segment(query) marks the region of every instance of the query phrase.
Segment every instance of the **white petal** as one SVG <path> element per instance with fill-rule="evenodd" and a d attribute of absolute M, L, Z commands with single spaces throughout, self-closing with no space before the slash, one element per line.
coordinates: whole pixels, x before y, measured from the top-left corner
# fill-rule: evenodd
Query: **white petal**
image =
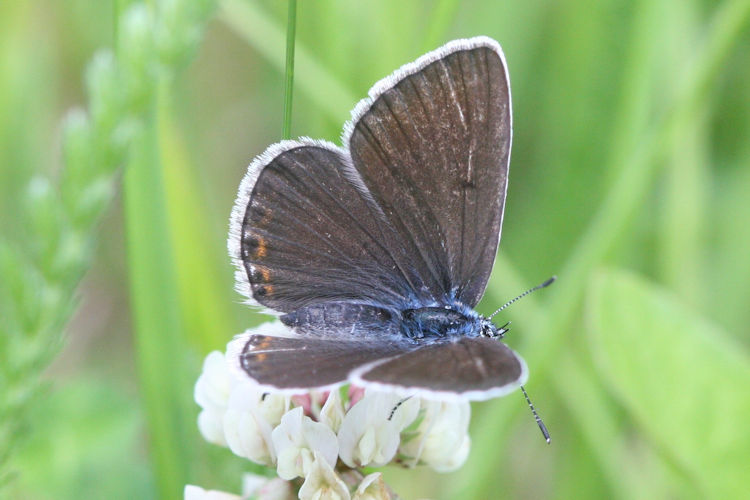
<path fill-rule="evenodd" d="M 385 484 L 382 479 L 381 473 L 377 472 L 364 477 L 358 486 L 352 498 L 354 500 L 390 500 L 391 497 Z"/>
<path fill-rule="evenodd" d="M 309 417 L 304 416 L 302 407 L 298 407 L 289 411 L 281 419 L 281 423 L 272 431 L 272 440 L 278 456 L 277 471 L 280 477 L 290 480 L 296 477 L 304 477 L 307 473 L 313 454 L 316 453 L 332 467 L 335 465 L 338 453 L 338 440 L 332 430 L 322 423 L 312 421 Z"/>
<path fill-rule="evenodd" d="M 467 434 L 463 441 L 456 451 L 449 455 L 447 459 L 441 462 L 428 463 L 433 469 L 439 472 L 451 472 L 461 467 L 467 459 L 469 454 L 471 439 Z"/>
<path fill-rule="evenodd" d="M 324 405 L 321 410 L 319 421 L 325 424 L 336 433 L 338 432 L 345 415 L 343 404 L 340 393 L 338 389 L 334 389 L 330 393 Z"/>
<path fill-rule="evenodd" d="M 264 476 L 259 475 L 250 473 L 247 473 L 242 475 L 242 495 L 245 497 L 252 497 L 256 496 L 258 491 L 269 482 L 269 478 Z"/>
<path fill-rule="evenodd" d="M 306 476 L 303 484 L 299 491 L 299 499 L 304 500 L 350 500 L 351 496 L 347 487 L 343 481 L 337 476 L 327 461 L 321 455 L 316 454 L 315 459 L 309 471 Z"/>
<path fill-rule="evenodd" d="M 468 402 L 453 403 L 430 401 L 422 401 L 422 419 L 414 434 L 402 442 L 399 452 L 410 459 L 411 465 L 423 463 L 441 471 L 453 470 L 463 464 L 468 454 L 470 443 L 468 436 L 468 427 L 470 419 L 470 406 Z"/>
<path fill-rule="evenodd" d="M 390 462 L 396 454 L 400 440 L 400 436 L 398 426 L 393 422 L 387 421 L 377 429 L 377 438 L 378 446 L 375 454 L 370 461 L 370 465 L 375 466 L 383 466 Z"/>
<path fill-rule="evenodd" d="M 366 464 L 372 461 L 376 452 L 377 442 L 376 435 L 376 431 L 374 427 L 366 427 L 363 434 L 360 438 L 356 448 L 357 453 L 359 458 L 358 462 Z"/>
<path fill-rule="evenodd" d="M 295 500 L 297 497 L 291 483 L 288 482 L 280 478 L 274 478 L 269 481 L 261 488 L 257 492 L 254 498 L 258 500 Z"/>
<path fill-rule="evenodd" d="M 266 434 L 270 435 L 270 425 L 258 418 L 251 412 L 242 412 L 229 409 L 224 416 L 223 423 L 226 442 L 233 453 L 263 465 L 273 465 L 275 458 L 274 450 L 270 441 L 265 438 Z M 259 424 L 267 429 L 261 429 Z"/>
<path fill-rule="evenodd" d="M 194 398 L 197 404 L 203 408 L 221 408 L 226 406 L 229 395 L 230 379 L 228 367 L 223 353 L 217 351 L 213 351 L 204 359 L 203 370 L 196 383 L 194 391 Z"/>
<path fill-rule="evenodd" d="M 280 478 L 287 480 L 291 480 L 304 475 L 302 464 L 301 454 L 302 450 L 293 445 L 282 448 L 277 451 L 277 473 Z"/>
<path fill-rule="evenodd" d="M 417 417 L 419 413 L 421 401 L 418 397 L 412 397 L 407 399 L 399 398 L 396 404 L 398 406 L 391 410 L 392 417 L 390 419 L 395 422 L 400 432 L 411 424 Z"/>
<path fill-rule="evenodd" d="M 280 395 L 264 394 L 251 384 L 238 382 L 232 384 L 231 391 L 223 421 L 225 439 L 233 453 L 264 465 L 273 465 L 276 458 L 272 440 L 272 431 L 274 426 L 278 424 L 289 403 L 289 398 Z"/>
<path fill-rule="evenodd" d="M 402 398 L 391 394 L 372 392 L 368 391 L 365 396 L 350 409 L 345 416 L 340 428 L 338 436 L 340 457 L 349 467 L 356 467 L 368 465 L 381 466 L 391 461 L 396 452 L 400 439 L 398 426 L 404 422 L 398 422 L 389 419 L 394 408 Z"/>
<path fill-rule="evenodd" d="M 223 424 L 224 412 L 219 412 L 207 409 L 205 409 L 198 415 L 198 427 L 201 434 L 204 438 L 208 442 L 222 446 L 227 446 Z"/>
<path fill-rule="evenodd" d="M 302 423 L 304 438 L 307 448 L 319 455 L 328 462 L 331 467 L 335 466 L 338 455 L 338 440 L 336 435 L 329 427 L 322 423 L 316 422 L 305 416 Z"/>

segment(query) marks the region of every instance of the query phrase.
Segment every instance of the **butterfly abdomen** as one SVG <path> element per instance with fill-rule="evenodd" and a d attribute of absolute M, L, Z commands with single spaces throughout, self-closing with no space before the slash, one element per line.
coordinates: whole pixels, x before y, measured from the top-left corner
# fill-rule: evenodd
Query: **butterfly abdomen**
<path fill-rule="evenodd" d="M 463 311 L 446 306 L 442 307 L 436 306 L 414 309 L 408 309 L 402 312 L 401 321 L 401 332 L 409 338 L 414 339 L 429 337 L 468 336 L 478 336 L 480 331 L 480 320 L 478 315 L 471 310 Z"/>
<path fill-rule="evenodd" d="M 379 338 L 389 334 L 397 335 L 398 331 L 390 313 L 385 309 L 375 306 L 364 304 L 355 304 L 344 302 L 327 302 L 304 307 L 280 317 L 281 322 L 298 332 L 297 333 L 322 337 L 351 337 L 356 333 L 356 337 L 361 339 L 371 337 Z"/>

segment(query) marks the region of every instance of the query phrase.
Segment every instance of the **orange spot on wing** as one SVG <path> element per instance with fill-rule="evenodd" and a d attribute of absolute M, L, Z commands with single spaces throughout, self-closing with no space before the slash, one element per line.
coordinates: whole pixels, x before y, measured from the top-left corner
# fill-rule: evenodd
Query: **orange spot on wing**
<path fill-rule="evenodd" d="M 266 268 L 261 268 L 260 271 L 259 271 L 264 282 L 268 282 L 270 279 L 270 271 Z"/>
<path fill-rule="evenodd" d="M 255 257 L 256 259 L 260 259 L 264 258 L 267 254 L 267 247 L 265 239 L 261 237 L 258 237 L 258 245 L 255 252 Z"/>

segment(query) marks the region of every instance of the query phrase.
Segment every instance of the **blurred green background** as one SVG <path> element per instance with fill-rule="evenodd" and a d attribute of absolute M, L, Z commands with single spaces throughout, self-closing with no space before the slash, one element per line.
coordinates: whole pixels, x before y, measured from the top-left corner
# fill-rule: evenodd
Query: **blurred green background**
<path fill-rule="evenodd" d="M 750 356 L 750 1 L 670 0 L 356 2 L 324 0 L 299 4 L 292 134 L 337 141 L 350 110 L 376 80 L 450 39 L 485 34 L 498 40 L 506 52 L 513 90 L 514 142 L 506 213 L 498 261 L 480 311 L 489 312 L 516 294 L 556 273 L 559 282 L 511 307 L 505 317 L 514 323 L 508 342 L 527 359 L 531 375 L 527 388 L 553 436 L 546 446 L 520 394 L 473 405 L 472 452 L 464 468 L 445 476 L 428 470 L 386 470 L 386 480 L 405 498 L 746 498 L 750 489 Z M 0 477 L 0 497 L 39 499 L 124 498 L 180 498 L 184 483 L 239 492 L 241 472 L 253 468 L 226 450 L 202 442 L 191 392 L 205 355 L 264 318 L 242 306 L 232 287 L 232 270 L 224 248 L 229 212 L 247 163 L 281 135 L 286 2 L 270 0 L 170 1 L 3 0 L 0 4 Z"/>

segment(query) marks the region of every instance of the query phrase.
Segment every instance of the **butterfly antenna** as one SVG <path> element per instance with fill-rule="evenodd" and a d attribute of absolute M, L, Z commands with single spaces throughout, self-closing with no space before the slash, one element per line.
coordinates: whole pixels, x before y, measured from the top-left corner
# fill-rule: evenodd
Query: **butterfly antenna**
<path fill-rule="evenodd" d="M 412 397 L 413 396 L 409 396 L 407 397 L 402 399 L 396 403 L 396 404 L 391 411 L 388 420 L 391 421 L 396 411 L 401 405 Z"/>
<path fill-rule="evenodd" d="M 540 284 L 528 290 L 511 300 L 506 303 L 501 307 L 491 314 L 487 319 L 490 319 L 497 314 L 506 308 L 520 299 L 535 291 L 548 286 L 552 284 L 556 280 L 556 276 L 552 276 L 552 277 Z"/>
<path fill-rule="evenodd" d="M 545 425 L 542 420 L 539 416 L 536 410 L 523 386 L 520 386 L 524 396 L 532 412 L 536 422 L 540 429 L 548 445 L 551 441 L 550 435 Z"/>

